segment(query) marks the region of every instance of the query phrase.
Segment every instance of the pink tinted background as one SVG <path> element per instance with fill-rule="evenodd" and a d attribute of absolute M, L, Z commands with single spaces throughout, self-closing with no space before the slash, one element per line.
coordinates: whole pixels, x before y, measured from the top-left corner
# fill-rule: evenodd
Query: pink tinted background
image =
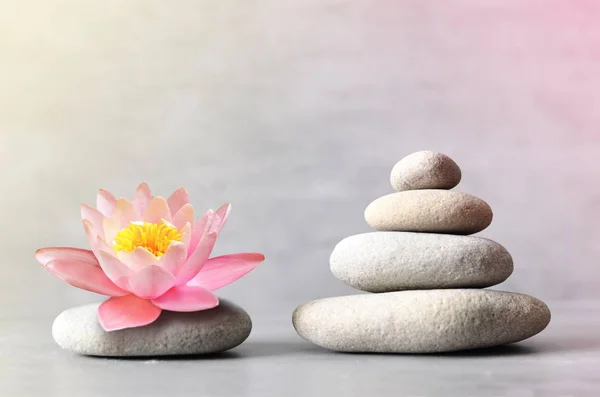
<path fill-rule="evenodd" d="M 67 307 L 100 298 L 68 287 L 45 272 L 32 258 L 35 248 L 50 245 L 87 246 L 78 215 L 79 202 L 91 202 L 99 186 L 128 197 L 142 179 L 150 183 L 156 193 L 167 194 L 182 184 L 188 187 L 194 206 L 204 209 L 232 201 L 234 210 L 214 253 L 257 251 L 266 254 L 268 260 L 243 280 L 220 291 L 221 295 L 243 304 L 260 328 L 261 318 L 276 315 L 287 328 L 294 306 L 317 297 L 355 293 L 329 273 L 328 257 L 335 244 L 347 235 L 369 231 L 361 215 L 368 202 L 391 191 L 387 177 L 396 160 L 416 150 L 431 149 L 449 153 L 463 169 L 464 179 L 458 189 L 487 200 L 495 211 L 495 221 L 482 235 L 503 243 L 515 258 L 515 274 L 498 288 L 532 294 L 548 301 L 598 299 L 600 275 L 600 183 L 600 4 L 592 1 L 301 1 L 210 2 L 116 1 L 31 1 L 0 3 L 0 162 L 3 188 L 0 196 L 3 316 L 20 314 L 52 316 Z"/>

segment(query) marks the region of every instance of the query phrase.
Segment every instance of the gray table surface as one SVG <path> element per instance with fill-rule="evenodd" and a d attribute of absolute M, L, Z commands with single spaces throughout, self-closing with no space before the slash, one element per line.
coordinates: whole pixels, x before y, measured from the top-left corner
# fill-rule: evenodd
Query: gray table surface
<path fill-rule="evenodd" d="M 50 332 L 51 318 L 3 318 L 0 323 L 0 397 L 35 396 L 75 396 L 80 397 L 103 396 L 262 396 L 463 396 L 600 396 L 600 304 L 591 302 L 550 303 L 554 319 L 545 331 L 528 341 L 499 348 L 442 355 L 384 355 L 332 353 L 311 345 L 299 338 L 292 329 L 289 317 L 276 316 L 258 321 L 251 336 L 242 346 L 218 356 L 174 359 L 108 359 L 77 356 L 62 350 L 53 342 Z"/>

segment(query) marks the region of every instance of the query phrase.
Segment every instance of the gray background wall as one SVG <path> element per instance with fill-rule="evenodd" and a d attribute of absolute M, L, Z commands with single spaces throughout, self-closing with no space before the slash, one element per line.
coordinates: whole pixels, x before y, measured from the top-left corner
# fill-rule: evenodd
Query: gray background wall
<path fill-rule="evenodd" d="M 495 221 L 482 235 L 503 243 L 514 256 L 516 268 L 512 278 L 497 288 L 528 293 L 547 300 L 600 299 L 600 232 L 597 224 L 600 217 L 600 24 L 600 4 L 589 1 L 357 1 L 329 0 L 283 1 L 51 1 L 0 1 L 0 164 L 2 171 L 0 250 L 2 254 L 2 314 L 54 315 L 64 308 L 101 298 L 68 286 L 44 271 L 32 258 L 35 248 L 50 245 L 87 246 L 79 218 L 79 202 L 92 202 L 99 186 L 128 197 L 139 182 L 148 181 L 156 194 L 166 195 L 179 186 L 186 185 L 197 208 L 216 207 L 229 200 L 234 206 L 232 216 L 218 244 L 217 253 L 255 251 L 266 253 L 268 260 L 250 275 L 220 292 L 241 304 L 257 319 L 277 313 L 286 324 L 295 305 L 314 298 L 353 293 L 328 272 L 328 257 L 335 244 L 345 236 L 369 231 L 361 213 L 371 200 L 391 191 L 387 175 L 396 161 L 415 150 L 432 149 L 448 153 L 462 166 L 464 178 L 458 189 L 486 199 L 495 211 Z"/>

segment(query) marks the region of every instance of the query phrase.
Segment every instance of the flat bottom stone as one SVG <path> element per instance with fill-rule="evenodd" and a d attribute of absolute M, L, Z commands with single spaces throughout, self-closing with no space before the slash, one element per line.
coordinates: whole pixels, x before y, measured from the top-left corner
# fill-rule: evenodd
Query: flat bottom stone
<path fill-rule="evenodd" d="M 346 352 L 410 353 L 437 353 L 489 347 L 517 342 L 528 338 L 540 332 L 548 325 L 551 316 L 549 308 L 541 301 L 528 295 L 490 290 L 466 289 L 451 289 L 447 290 L 420 290 L 346 296 L 322 299 L 298 306 L 293 315 L 293 324 L 299 335 L 311 343 L 332 350 Z"/>
<path fill-rule="evenodd" d="M 97 318 L 97 311 L 99 304 L 94 304 L 76 307 L 64 311 L 54 321 L 52 331 L 53 337 L 58 345 L 77 354 L 99 356 L 122 357 L 150 356 L 189 355 L 219 353 L 233 348 L 244 342 L 250 334 L 253 325 L 249 316 L 241 307 L 222 299 L 218 307 L 210 310 L 186 313 L 164 311 L 156 321 L 146 326 L 107 332 L 102 329 Z"/>

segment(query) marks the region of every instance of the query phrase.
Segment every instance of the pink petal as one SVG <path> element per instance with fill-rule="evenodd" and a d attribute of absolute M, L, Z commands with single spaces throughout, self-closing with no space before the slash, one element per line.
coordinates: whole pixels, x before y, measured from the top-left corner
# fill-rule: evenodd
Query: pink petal
<path fill-rule="evenodd" d="M 207 234 L 209 229 L 212 224 L 215 215 L 213 210 L 208 209 L 204 215 L 195 222 L 192 232 L 190 243 L 189 242 L 188 256 L 191 256 L 194 252 L 203 236 Z"/>
<path fill-rule="evenodd" d="M 106 331 L 111 331 L 148 325 L 156 320 L 160 315 L 161 309 L 154 305 L 150 301 L 131 295 L 127 295 L 120 297 L 112 297 L 101 304 L 98 310 L 98 319 L 102 327 Z"/>
<path fill-rule="evenodd" d="M 49 247 L 45 248 L 39 249 L 35 252 L 35 259 L 43 265 L 45 265 L 54 260 L 78 261 L 87 263 L 92 265 L 99 266 L 97 259 L 91 250 L 67 247 Z"/>
<path fill-rule="evenodd" d="M 144 182 L 139 185 L 136 190 L 133 201 L 134 207 L 137 213 L 141 216 L 144 212 L 153 197 L 150 189 L 147 183 Z"/>
<path fill-rule="evenodd" d="M 173 224 L 177 229 L 181 229 L 187 223 L 193 224 L 194 220 L 194 210 L 192 205 L 189 203 L 181 207 L 173 217 Z"/>
<path fill-rule="evenodd" d="M 113 215 L 117 200 L 113 194 L 109 191 L 102 189 L 100 189 L 97 195 L 96 207 L 104 216 L 109 217 Z"/>
<path fill-rule="evenodd" d="M 85 262 L 70 259 L 72 260 L 53 260 L 45 266 L 48 271 L 57 277 L 76 287 L 100 294 L 111 296 L 122 296 L 130 293 L 123 290 L 116 286 L 105 274 L 99 266 Z"/>
<path fill-rule="evenodd" d="M 177 274 L 178 269 L 184 264 L 187 258 L 187 249 L 184 243 L 173 241 L 170 245 L 166 252 L 158 261 L 158 265 L 173 275 Z"/>
<path fill-rule="evenodd" d="M 136 211 L 132 202 L 125 198 L 121 198 L 117 200 L 117 201 L 112 219 L 116 222 L 116 223 L 120 230 L 129 226 L 131 222 L 135 222 L 140 220 L 140 216 Z"/>
<path fill-rule="evenodd" d="M 106 218 L 104 216 L 101 212 L 94 208 L 86 204 L 81 204 L 81 216 L 82 220 L 88 221 L 90 224 L 93 233 L 98 236 L 104 237 L 104 232 L 103 223 Z"/>
<path fill-rule="evenodd" d="M 216 257 L 207 260 L 204 266 L 197 276 L 187 284 L 191 286 L 200 286 L 210 290 L 215 290 L 231 283 L 242 277 L 252 270 L 261 262 L 265 259 L 264 255 L 257 253 L 242 253 L 238 254 L 233 254 Z"/>
<path fill-rule="evenodd" d="M 83 224 L 86 235 L 88 238 L 90 245 L 95 256 L 98 257 L 98 251 L 103 250 L 109 252 L 113 252 L 113 248 L 106 243 L 104 239 L 100 237 L 95 235 L 92 230 L 90 223 L 87 221 L 83 221 Z"/>
<path fill-rule="evenodd" d="M 101 250 L 105 251 L 109 253 L 114 256 L 116 255 L 112 254 L 114 251 L 113 247 L 108 245 L 103 239 L 98 237 L 96 240 L 96 247 L 97 251 L 95 251 L 94 252 L 94 253 L 98 259 L 98 253 L 96 252 L 100 250 Z"/>
<path fill-rule="evenodd" d="M 218 235 L 223 228 L 228 218 L 231 211 L 231 204 L 225 204 L 218 209 L 215 214 L 215 219 L 211 227 L 211 231 L 216 231 Z"/>
<path fill-rule="evenodd" d="M 117 258 L 130 269 L 134 272 L 140 271 L 149 266 L 158 265 L 158 259 L 149 251 L 146 248 L 138 246 L 132 252 L 121 251 L 117 253 Z"/>
<path fill-rule="evenodd" d="M 157 299 L 152 300 L 152 303 L 164 310 L 180 312 L 189 312 L 205 310 L 218 306 L 219 302 L 217 296 L 212 293 L 212 292 L 200 287 L 178 286 L 180 287 L 174 287 Z"/>
<path fill-rule="evenodd" d="M 175 277 L 161 267 L 152 265 L 145 268 L 129 278 L 129 290 L 137 296 L 147 299 L 154 299 L 160 296 L 170 289 L 175 284 Z"/>
<path fill-rule="evenodd" d="M 104 218 L 103 227 L 103 236 L 99 236 L 112 244 L 118 232 L 122 229 L 119 223 L 119 221 L 113 218 Z M 95 234 L 93 229 L 91 234 Z"/>
<path fill-rule="evenodd" d="M 115 238 L 122 228 L 117 219 L 111 218 L 104 218 L 104 222 L 102 226 L 104 230 L 104 237 L 100 236 L 99 237 L 104 239 L 104 240 L 109 242 L 112 247 L 114 243 Z"/>
<path fill-rule="evenodd" d="M 192 237 L 192 232 L 191 225 L 190 223 L 186 223 L 180 231 L 181 233 L 181 243 L 183 243 L 186 248 L 186 250 L 189 250 L 190 245 L 190 241 Z"/>
<path fill-rule="evenodd" d="M 95 250 L 97 239 L 98 236 L 92 231 L 92 227 L 89 221 L 85 220 L 83 222 L 84 231 L 88 239 L 89 244 L 92 249 L 92 251 L 95 255 Z"/>
<path fill-rule="evenodd" d="M 179 271 L 176 278 L 176 285 L 180 285 L 185 284 L 195 276 L 197 275 L 202 268 L 209 257 L 216 242 L 217 234 L 212 232 L 201 240 L 197 248 L 184 264 Z"/>
<path fill-rule="evenodd" d="M 189 196 L 187 191 L 185 187 L 181 187 L 174 192 L 167 200 L 169 208 L 170 208 L 171 214 L 176 214 L 180 208 L 189 203 Z"/>
<path fill-rule="evenodd" d="M 158 224 L 162 222 L 162 219 L 164 219 L 171 223 L 172 219 L 171 214 L 167 202 L 164 198 L 160 197 L 154 197 L 150 202 L 144 212 L 142 220 L 145 222 Z"/>
<path fill-rule="evenodd" d="M 107 251 L 100 249 L 96 253 L 100 266 L 109 279 L 119 287 L 122 289 L 129 290 L 128 278 L 134 274 L 128 267 Z"/>

